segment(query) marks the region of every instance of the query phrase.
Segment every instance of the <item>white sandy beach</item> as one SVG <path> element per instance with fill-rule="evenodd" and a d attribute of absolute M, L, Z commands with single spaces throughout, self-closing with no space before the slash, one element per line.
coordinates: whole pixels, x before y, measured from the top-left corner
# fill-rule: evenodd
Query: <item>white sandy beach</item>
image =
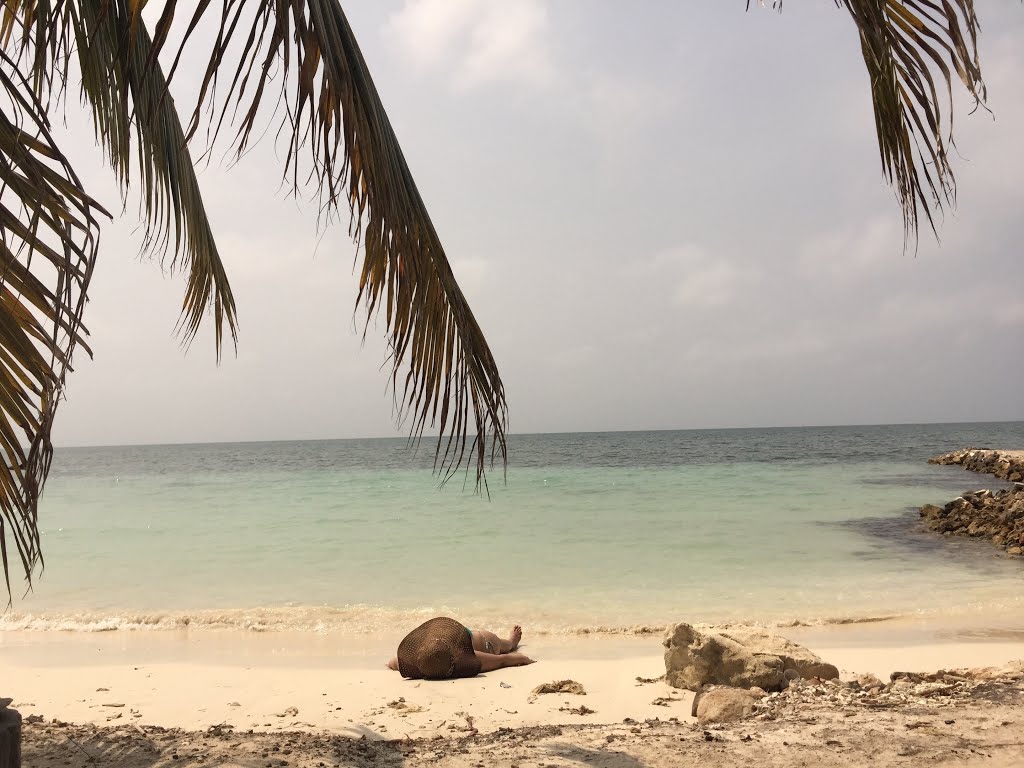
<path fill-rule="evenodd" d="M 689 720 L 692 693 L 671 688 L 662 681 L 641 683 L 636 678 L 657 679 L 664 673 L 660 635 L 595 637 L 526 637 L 523 650 L 539 662 L 531 666 L 501 670 L 473 679 L 441 682 L 407 681 L 382 665 L 393 650 L 385 642 L 334 638 L 309 634 L 221 632 L 140 632 L 87 633 L 9 632 L 0 634 L 3 694 L 12 697 L 23 716 L 100 725 L 130 723 L 197 730 L 224 723 L 241 730 L 272 731 L 303 729 L 382 739 L 430 736 L 467 728 L 467 713 L 478 731 L 569 723 L 605 724 L 659 717 Z M 885 680 L 894 671 L 934 671 L 938 669 L 996 666 L 1024 657 L 1024 625 L 977 619 L 957 624 L 901 620 L 843 626 L 790 628 L 779 631 L 838 666 L 844 678 L 870 672 Z M 532 689 L 543 682 L 573 678 L 586 688 L 586 697 L 559 695 L 531 696 Z M 581 716 L 568 711 L 583 704 L 594 713 Z"/>

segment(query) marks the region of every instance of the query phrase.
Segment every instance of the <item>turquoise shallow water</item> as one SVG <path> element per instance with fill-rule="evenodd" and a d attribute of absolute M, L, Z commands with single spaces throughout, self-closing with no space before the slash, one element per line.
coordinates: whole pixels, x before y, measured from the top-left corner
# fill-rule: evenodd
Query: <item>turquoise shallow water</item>
<path fill-rule="evenodd" d="M 46 570 L 31 594 L 16 597 L 0 628 L 91 629 L 212 625 L 256 629 L 287 628 L 371 632 L 444 610 L 473 622 L 519 621 L 539 631 L 567 632 L 691 621 L 827 621 L 887 615 L 1020 611 L 1024 563 L 1002 558 L 985 542 L 945 540 L 919 530 L 915 507 L 995 482 L 956 468 L 926 465 L 928 455 L 968 445 L 1024 447 L 1024 423 L 512 436 L 507 483 L 492 477 L 490 500 L 473 495 L 456 480 L 440 489 L 430 469 L 431 448 L 412 455 L 401 440 L 380 440 L 58 449 L 41 510 Z"/>

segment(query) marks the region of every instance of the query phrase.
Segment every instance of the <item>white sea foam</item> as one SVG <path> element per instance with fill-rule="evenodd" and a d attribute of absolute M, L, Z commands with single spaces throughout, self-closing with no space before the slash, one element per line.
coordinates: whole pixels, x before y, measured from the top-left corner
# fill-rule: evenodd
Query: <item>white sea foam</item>
<path fill-rule="evenodd" d="M 183 632 L 234 631 L 252 633 L 292 632 L 359 636 L 402 632 L 436 615 L 453 615 L 468 626 L 502 629 L 509 621 L 486 615 L 461 615 L 453 610 L 435 607 L 409 610 L 401 610 L 363 605 L 339 608 L 316 606 L 193 611 L 144 612 L 10 612 L 0 615 L 0 631 L 59 632 L 87 633 L 106 632 Z M 560 624 L 527 616 L 520 621 L 533 636 L 635 636 L 662 635 L 673 622 L 630 624 Z M 699 616 L 675 617 L 675 620 L 688 620 L 702 628 L 757 627 L 770 629 L 876 623 L 902 618 L 924 618 L 922 611 L 906 615 L 872 615 L 794 618 L 767 620 L 756 618 L 711 622 L 701 621 Z M 937 611 L 930 616 L 967 615 L 963 612 Z"/>

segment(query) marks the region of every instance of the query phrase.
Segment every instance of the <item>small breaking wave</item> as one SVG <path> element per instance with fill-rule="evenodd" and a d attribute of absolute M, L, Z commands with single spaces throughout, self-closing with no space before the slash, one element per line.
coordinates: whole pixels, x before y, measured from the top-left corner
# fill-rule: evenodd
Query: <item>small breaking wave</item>
<path fill-rule="evenodd" d="M 47 631 L 70 632 L 232 630 L 258 633 L 269 632 L 310 632 L 321 633 L 340 631 L 356 634 L 371 633 L 385 628 L 392 622 L 424 620 L 435 614 L 431 608 L 418 611 L 397 611 L 367 606 L 354 606 L 343 608 L 289 606 L 262 608 L 185 611 L 164 611 L 142 612 L 124 611 L 12 613 L 0 615 L 0 631 Z"/>
<path fill-rule="evenodd" d="M 812 620 L 808 621 L 799 619 L 774 623 L 773 626 L 777 628 L 796 627 L 831 626 L 878 623 L 896 620 L 906 616 L 898 614 L 887 614 L 889 615 L 850 617 L 836 617 Z"/>
<path fill-rule="evenodd" d="M 95 633 L 112 632 L 181 632 L 234 631 L 254 633 L 292 632 L 321 634 L 366 635 L 402 632 L 434 616 L 451 615 L 471 627 L 499 629 L 510 623 L 507 617 L 464 612 L 443 606 L 402 609 L 365 605 L 339 607 L 317 606 L 296 606 L 188 611 L 115 611 L 11 612 L 0 615 L 0 631 Z M 528 627 L 531 634 L 539 636 L 650 636 L 663 634 L 674 621 L 629 623 L 558 623 L 546 618 L 516 617 L 516 622 Z M 768 620 L 699 621 L 698 617 L 674 617 L 677 621 L 686 620 L 701 628 L 720 628 L 754 627 L 773 629 L 884 622 L 901 617 L 895 614 Z"/>

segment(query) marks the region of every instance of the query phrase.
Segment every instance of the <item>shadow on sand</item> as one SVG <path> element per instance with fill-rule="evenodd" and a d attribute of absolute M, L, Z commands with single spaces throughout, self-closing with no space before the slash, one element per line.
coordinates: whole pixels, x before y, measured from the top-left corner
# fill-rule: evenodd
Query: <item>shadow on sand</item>
<path fill-rule="evenodd" d="M 236 732 L 232 729 L 213 727 L 205 731 L 186 731 L 156 727 L 119 726 L 115 728 L 55 723 L 35 723 L 24 726 L 22 764 L 36 768 L 94 768 L 98 766 L 117 766 L 121 768 L 190 768 L 196 766 L 231 766 L 237 768 L 274 768 L 289 766 L 404 766 L 410 747 L 405 742 L 381 740 L 383 736 L 364 726 L 354 726 L 352 730 L 361 734 L 357 737 L 309 733 L 296 731 L 269 733 Z"/>

